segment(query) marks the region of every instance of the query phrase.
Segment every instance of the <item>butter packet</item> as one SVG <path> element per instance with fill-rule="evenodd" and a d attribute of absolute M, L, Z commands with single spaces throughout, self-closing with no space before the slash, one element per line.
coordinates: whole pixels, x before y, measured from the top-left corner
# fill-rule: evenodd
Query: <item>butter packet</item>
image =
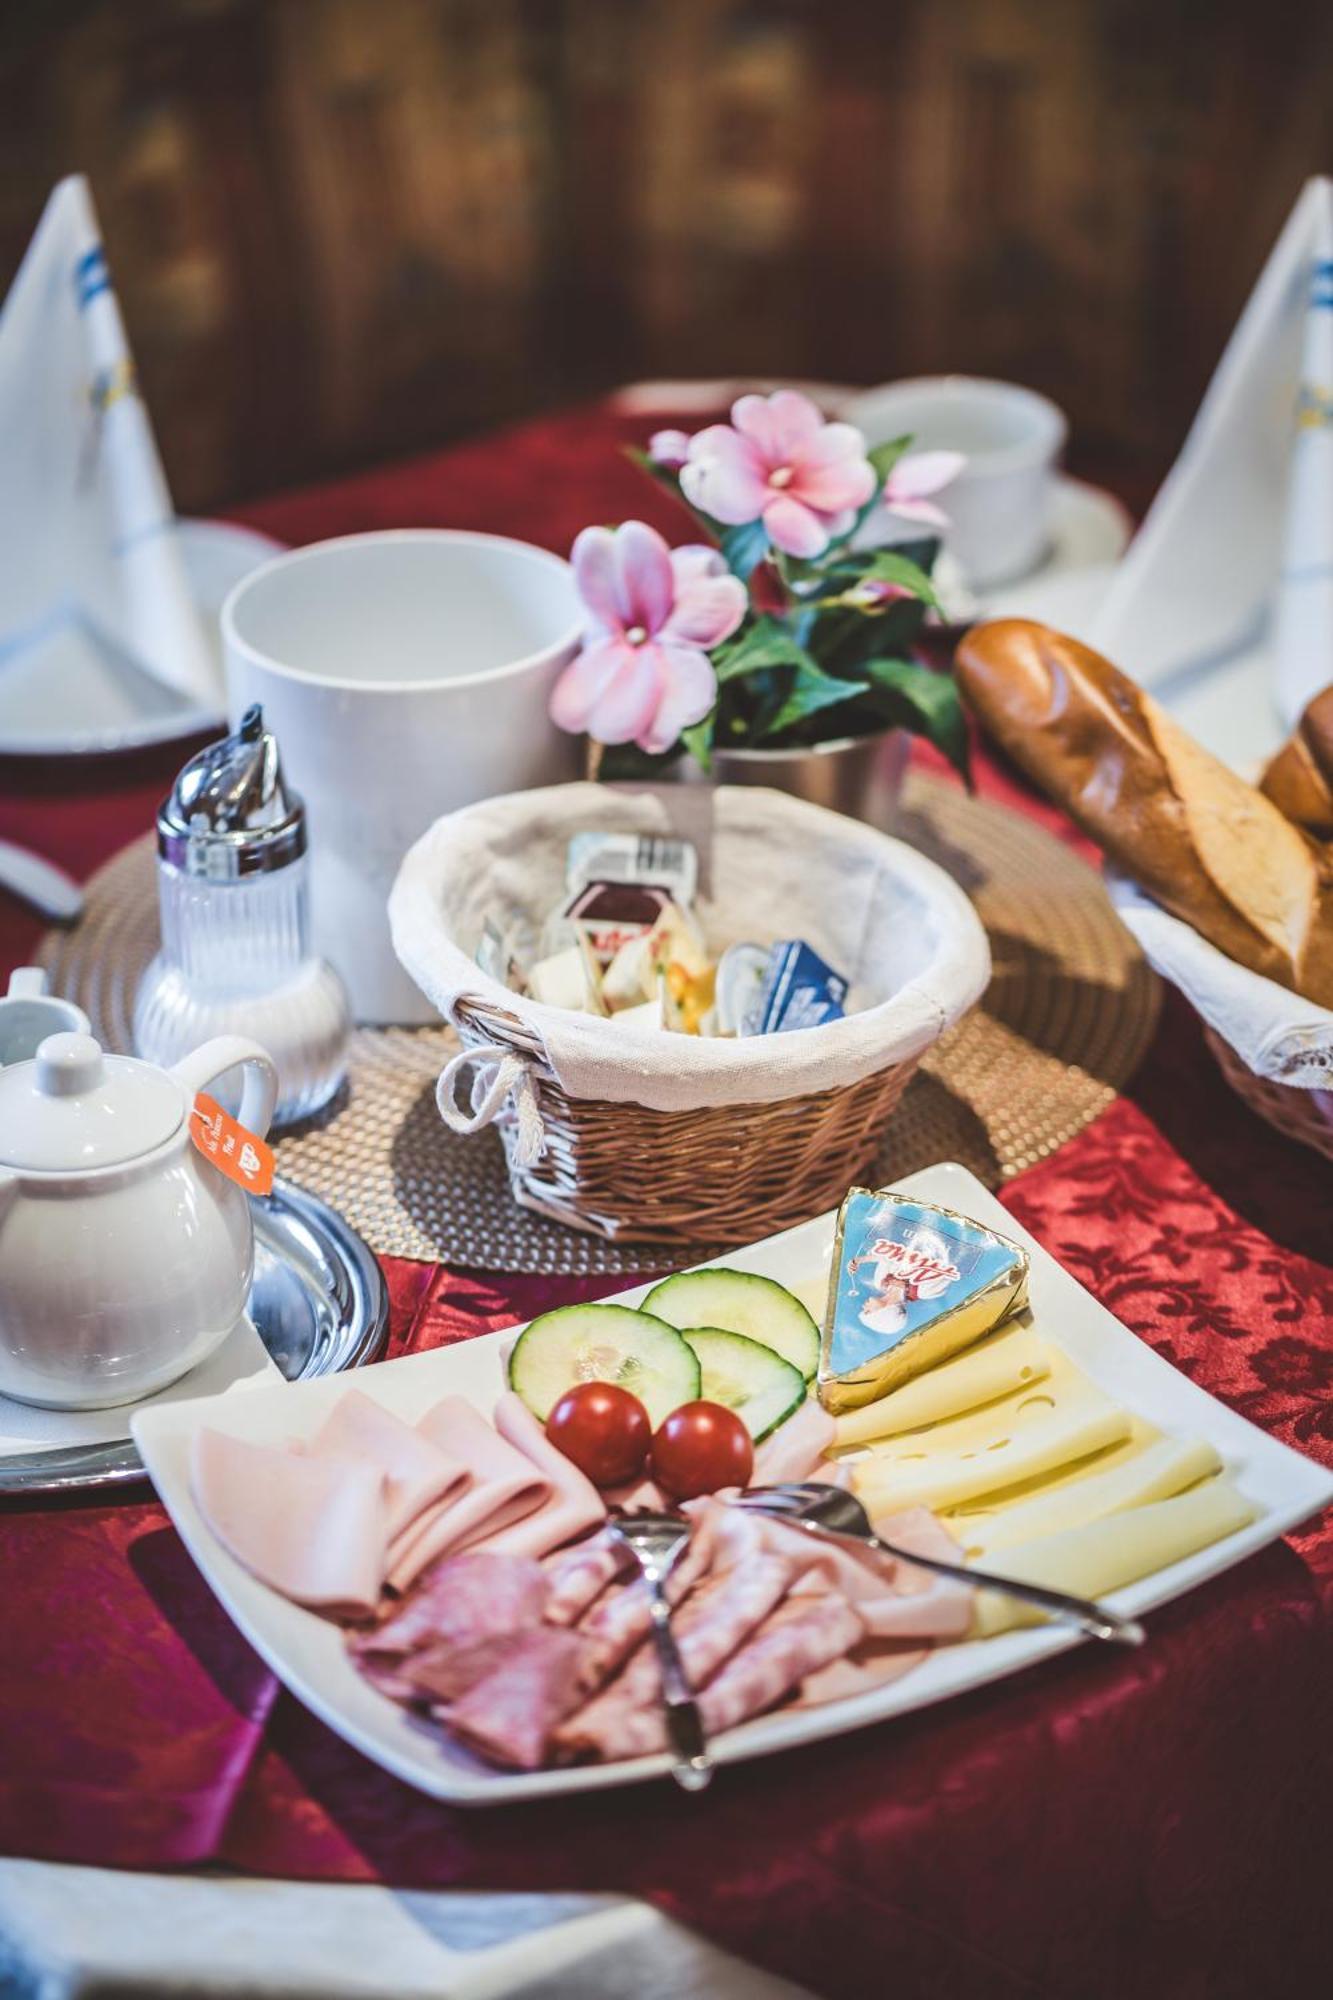
<path fill-rule="evenodd" d="M 818 1395 L 825 1408 L 836 1414 L 865 1405 L 980 1338 L 1027 1303 L 1028 1257 L 1020 1247 L 960 1213 L 889 1191 L 853 1187 L 839 1211 L 818 1371 Z"/>

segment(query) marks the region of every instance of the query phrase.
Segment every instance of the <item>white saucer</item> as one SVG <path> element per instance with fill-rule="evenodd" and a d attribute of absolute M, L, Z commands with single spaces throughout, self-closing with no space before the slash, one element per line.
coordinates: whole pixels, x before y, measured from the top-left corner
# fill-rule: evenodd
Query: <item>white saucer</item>
<path fill-rule="evenodd" d="M 118 1442 L 130 1438 L 132 1417 L 136 1410 L 185 1398 L 224 1395 L 250 1384 L 280 1382 L 283 1378 L 248 1315 L 243 1315 L 217 1349 L 176 1382 L 137 1402 L 100 1410 L 58 1410 L 23 1404 L 0 1394 L 0 1462 L 15 1454 Z"/>
<path fill-rule="evenodd" d="M 136 749 L 179 740 L 222 723 L 221 705 L 206 708 L 160 683 L 83 631 L 70 627 L 0 667 L 0 754 L 67 756 Z M 236 582 L 280 550 L 280 544 L 255 531 L 222 522 L 183 520 L 176 526 L 185 567 L 218 662 L 218 686 L 223 684 L 219 614 L 223 601 Z"/>
<path fill-rule="evenodd" d="M 1114 568 L 1132 536 L 1132 520 L 1123 506 L 1109 491 L 1065 475 L 1057 476 L 1053 505 L 1051 544 L 1045 561 L 1025 578 L 972 592 L 977 615 L 1029 617 L 1079 635 L 1075 626 L 1096 612 Z"/>

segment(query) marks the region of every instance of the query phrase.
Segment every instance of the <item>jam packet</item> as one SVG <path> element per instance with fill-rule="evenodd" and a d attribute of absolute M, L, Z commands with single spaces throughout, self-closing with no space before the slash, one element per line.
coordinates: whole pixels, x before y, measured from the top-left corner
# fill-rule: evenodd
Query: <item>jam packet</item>
<path fill-rule="evenodd" d="M 693 902 L 697 885 L 697 855 L 693 844 L 680 838 L 596 831 L 575 834 L 570 840 L 566 865 L 566 891 L 572 896 L 593 881 L 657 885 L 667 890 L 672 900 L 687 906 Z"/>
<path fill-rule="evenodd" d="M 1020 1247 L 971 1219 L 946 1208 L 887 1191 L 853 1187 L 839 1210 L 818 1372 L 819 1401 L 834 1414 L 863 1406 L 975 1341 L 1027 1304 L 1028 1257 Z"/>

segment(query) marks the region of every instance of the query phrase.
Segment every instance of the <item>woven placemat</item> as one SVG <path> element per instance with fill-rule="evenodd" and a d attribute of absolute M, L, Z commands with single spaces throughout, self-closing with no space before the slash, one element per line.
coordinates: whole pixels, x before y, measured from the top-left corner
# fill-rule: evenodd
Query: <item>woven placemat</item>
<path fill-rule="evenodd" d="M 891 1179 L 946 1158 L 961 1161 L 992 1188 L 1046 1155 L 1088 1123 L 1111 1101 L 1147 1046 L 1158 1011 L 1158 983 L 1114 913 L 1093 869 L 1032 822 L 941 781 L 913 773 L 906 787 L 897 833 L 942 864 L 972 896 L 989 934 L 996 970 L 985 1000 L 929 1052 L 888 1126 L 878 1166 L 879 1179 Z M 353 1037 L 348 1085 L 327 1112 L 276 1141 L 280 1172 L 333 1204 L 383 1254 L 511 1271 L 631 1273 L 663 1265 L 662 1250 L 601 1241 L 514 1206 L 496 1133 L 461 1139 L 442 1126 L 432 1097 L 436 1075 L 457 1044 L 448 1029 L 361 1029 Z M 107 1047 L 129 1052 L 134 992 L 159 942 L 152 842 L 149 835 L 114 858 L 86 885 L 86 915 L 73 931 L 48 933 L 39 953 L 57 991 L 81 1004 Z M 685 1263 L 716 1252 L 704 1243 L 676 1253 L 667 1261 Z"/>

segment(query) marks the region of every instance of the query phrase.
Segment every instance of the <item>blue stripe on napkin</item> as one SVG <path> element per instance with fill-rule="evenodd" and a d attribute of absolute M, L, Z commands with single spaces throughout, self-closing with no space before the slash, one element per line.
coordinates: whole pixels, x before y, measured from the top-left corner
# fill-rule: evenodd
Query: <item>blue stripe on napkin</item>
<path fill-rule="evenodd" d="M 83 311 L 98 294 L 111 291 L 111 280 L 103 246 L 99 243 L 86 252 L 75 264 L 73 276 L 78 307 Z"/>

